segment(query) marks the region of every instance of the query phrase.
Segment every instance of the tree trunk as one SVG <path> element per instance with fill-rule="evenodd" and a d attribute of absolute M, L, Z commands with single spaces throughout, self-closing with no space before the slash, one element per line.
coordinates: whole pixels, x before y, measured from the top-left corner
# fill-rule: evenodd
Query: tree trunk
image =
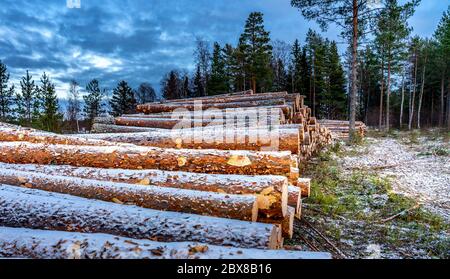
<path fill-rule="evenodd" d="M 104 233 L 140 239 L 151 239 L 157 241 L 195 241 L 219 245 L 228 245 L 238 247 L 267 248 L 273 249 L 279 246 L 277 226 L 274 225 L 182 213 L 166 211 L 161 211 L 89 199 L 32 189 L 10 186 L 0 185 L 0 225 L 5 226 L 52 230 L 98 233 Z"/>
<path fill-rule="evenodd" d="M 417 52 L 417 48 L 415 48 L 414 53 L 415 53 L 414 72 L 414 73 L 413 92 L 411 100 L 411 109 L 409 117 L 409 121 L 408 128 L 410 131 L 412 128 L 413 120 L 415 105 L 415 99 L 417 83 L 417 68 L 418 61 Z"/>
<path fill-rule="evenodd" d="M 403 113 L 404 109 L 405 89 L 405 73 L 403 73 L 402 78 L 401 96 L 401 103 L 400 112 L 399 125 L 400 129 L 402 128 L 403 124 Z"/>
<path fill-rule="evenodd" d="M 140 240 L 104 234 L 96 234 L 26 229 L 20 228 L 0 227 L 0 254 L 6 257 L 15 258 L 50 259 L 179 259 L 277 259 L 331 259 L 331 254 L 323 252 L 315 252 L 280 250 L 248 249 L 211 245 L 192 242 L 159 242 L 147 240 Z"/>
<path fill-rule="evenodd" d="M 154 169 L 184 171 L 202 173 L 241 174 L 255 175 L 262 174 L 284 175 L 291 181 L 296 181 L 298 177 L 298 168 L 294 168 L 297 158 L 287 151 L 283 152 L 261 152 L 238 150 L 240 151 L 208 150 L 173 149 L 164 149 L 151 147 L 119 146 L 110 147 L 92 146 L 52 145 L 14 142 L 0 143 L 0 162 L 21 164 L 25 163 L 50 164 L 110 168 L 137 169 Z"/>
<path fill-rule="evenodd" d="M 258 200 L 259 214 L 268 217 L 281 217 L 286 214 L 286 210 L 288 195 L 288 183 L 286 177 L 280 176 L 254 176 L 210 174 L 153 170 L 133 170 L 105 169 L 81 167 L 46 165 L 36 165 L 6 164 L 0 163 L 0 172 L 8 170 L 22 172 L 40 173 L 52 176 L 66 176 L 122 183 L 157 186 L 200 191 L 242 195 L 256 195 Z M 309 188 L 304 178 L 299 178 L 300 182 L 297 186 L 302 188 L 306 194 Z"/>
<path fill-rule="evenodd" d="M 384 57 L 382 57 L 381 72 L 381 86 L 380 101 L 379 118 L 379 130 L 382 130 L 383 121 L 383 106 L 384 88 Z"/>
<path fill-rule="evenodd" d="M 450 130 L 450 77 L 448 78 L 447 93 L 447 129 Z"/>
<path fill-rule="evenodd" d="M 426 65 L 427 61 L 427 57 L 425 57 L 423 69 L 422 78 L 421 90 L 420 92 L 418 108 L 418 120 L 417 126 L 419 130 L 421 127 L 420 125 L 421 115 L 422 101 L 424 92 L 425 78 Z"/>
<path fill-rule="evenodd" d="M 355 136 L 354 134 L 355 130 L 356 113 L 356 109 L 357 79 L 357 61 L 358 39 L 358 0 L 353 0 L 353 25 L 352 48 L 352 85 L 350 103 L 350 140 L 354 140 Z"/>
<path fill-rule="evenodd" d="M 386 111 L 386 130 L 389 131 L 390 127 L 390 103 L 391 85 L 391 62 L 389 58 L 388 65 L 388 75 L 387 86 Z"/>
<path fill-rule="evenodd" d="M 444 91 L 445 81 L 445 76 L 444 73 L 441 79 L 441 83 L 440 106 L 439 125 L 441 127 L 445 126 L 444 125 L 445 113 L 444 115 L 445 104 L 444 99 L 444 95 L 445 89 Z"/>

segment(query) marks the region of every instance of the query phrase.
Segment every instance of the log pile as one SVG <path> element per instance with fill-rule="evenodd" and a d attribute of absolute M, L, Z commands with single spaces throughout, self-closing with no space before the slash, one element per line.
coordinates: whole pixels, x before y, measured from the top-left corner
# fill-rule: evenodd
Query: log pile
<path fill-rule="evenodd" d="M 349 121 L 339 120 L 329 120 L 325 119 L 319 121 L 320 124 L 328 129 L 332 134 L 334 139 L 337 140 L 348 140 L 349 136 L 349 132 L 350 128 Z M 356 121 L 355 124 L 355 130 L 356 134 L 360 137 L 364 137 L 367 131 L 367 127 L 366 126 L 362 121 Z"/>
<path fill-rule="evenodd" d="M 299 166 L 323 146 L 331 142 L 331 133 L 311 116 L 311 110 L 303 104 L 303 96 L 284 92 L 256 94 L 248 91 L 194 99 L 167 101 L 138 106 L 138 111 L 145 114 L 124 115 L 116 118 L 96 118 L 94 124 L 97 134 L 73 135 L 59 135 L 0 123 L 0 229 L 15 237 L 0 237 L 0 256 L 59 258 L 115 258 L 119 257 L 178 258 L 256 258 L 261 257 L 324 258 L 330 254 L 279 250 L 283 248 L 283 238 L 293 236 L 294 218 L 301 218 L 302 198 L 310 195 L 310 179 L 300 177 Z M 257 122 L 244 118 L 245 125 L 230 127 L 221 114 L 234 119 L 242 119 L 240 108 L 245 108 L 247 115 L 257 115 Z M 208 110 L 198 116 L 195 110 L 199 100 Z M 80 242 L 98 248 L 86 252 Z M 179 122 L 185 120 L 187 112 L 189 126 L 179 127 Z M 153 253 L 155 249 L 146 247 L 160 247 L 161 252 Z M 42 235 L 40 230 L 50 230 Z M 59 239 L 65 245 L 57 245 Z M 140 252 L 129 253 L 134 249 Z M 39 232 L 35 238 L 33 232 Z"/>

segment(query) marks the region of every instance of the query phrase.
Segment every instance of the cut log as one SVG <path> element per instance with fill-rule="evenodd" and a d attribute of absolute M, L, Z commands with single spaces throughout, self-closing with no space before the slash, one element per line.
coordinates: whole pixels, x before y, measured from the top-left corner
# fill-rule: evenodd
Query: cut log
<path fill-rule="evenodd" d="M 140 240 L 97 233 L 96 234 L 26 229 L 20 228 L 0 227 L 0 257 L 14 258 L 53 259 L 331 259 L 330 253 L 320 252 L 292 251 L 280 250 L 247 249 L 212 245 L 193 242 L 172 242 L 166 243 L 147 240 Z"/>
<path fill-rule="evenodd" d="M 280 176 L 265 175 L 259 176 L 233 175 L 209 174 L 170 171 L 152 170 L 134 170 L 112 169 L 103 169 L 83 167 L 44 165 L 34 165 L 8 164 L 0 163 L 0 171 L 5 170 L 28 172 L 37 172 L 52 176 L 67 176 L 106 181 L 134 184 L 176 188 L 212 192 L 240 195 L 257 195 L 258 205 L 260 215 L 268 218 L 280 217 L 285 216 L 287 209 L 287 202 L 288 198 L 287 187 L 288 183 L 286 177 Z"/>
<path fill-rule="evenodd" d="M 92 126 L 91 133 L 126 133 L 145 132 L 159 130 L 161 129 L 153 128 L 141 127 L 125 126 L 121 126 L 113 124 L 94 123 Z"/>
<path fill-rule="evenodd" d="M 300 189 L 298 187 L 289 185 L 288 188 L 288 204 L 293 207 L 295 208 L 296 216 L 298 218 L 300 218 L 301 214 L 301 208 L 302 204 L 301 193 Z"/>
<path fill-rule="evenodd" d="M 175 126 L 186 128 L 191 128 L 196 126 L 217 125 L 222 125 L 226 124 L 222 120 L 218 121 L 213 120 L 211 121 L 204 121 L 201 119 L 186 119 L 182 120 L 178 119 L 158 118 L 140 118 L 122 117 L 115 118 L 115 125 L 127 126 L 142 127 L 154 128 L 169 129 L 177 128 Z"/>
<path fill-rule="evenodd" d="M 60 135 L 48 132 L 41 131 L 30 128 L 25 128 L 18 126 L 0 123 L 0 142 L 16 141 L 36 143 L 58 144 L 73 145 L 100 146 L 111 146 L 118 145 L 113 143 L 101 140 L 87 139 L 74 136 L 70 136 Z"/>
<path fill-rule="evenodd" d="M 179 212 L 251 221 L 256 221 L 258 214 L 258 204 L 255 195 L 233 195 L 183 189 L 182 190 L 165 187 L 154 186 L 150 185 L 146 187 L 139 185 L 111 182 L 71 177 L 47 175 L 42 173 L 21 171 L 4 169 L 0 169 L 0 183 L 9 185 L 20 186 L 82 197 L 135 205 L 146 208 Z"/>
<path fill-rule="evenodd" d="M 254 248 L 267 248 L 271 249 L 279 246 L 277 226 L 273 225 L 229 219 L 166 211 L 152 210 L 129 205 L 124 205 L 96 200 L 87 199 L 74 196 L 12 186 L 0 185 L 0 225 L 2 226 L 82 232 L 105 233 L 140 239 L 149 239 L 166 242 L 195 241 L 219 245 Z"/>
<path fill-rule="evenodd" d="M 188 99 L 182 99 L 172 100 L 164 102 L 164 104 L 170 104 L 185 105 L 192 104 L 195 102 L 200 102 L 203 104 L 209 104 L 228 103 L 243 102 L 254 101 L 271 100 L 279 98 L 287 98 L 288 94 L 287 92 L 274 92 L 272 93 L 268 93 L 248 95 L 239 95 L 227 96 L 217 95 L 209 97 L 198 99 L 200 98 Z M 150 104 L 155 104 L 153 103 L 147 103 Z M 288 99 L 291 100 L 291 98 Z"/>
<path fill-rule="evenodd" d="M 202 104 L 198 109 L 196 104 L 178 104 L 174 103 L 160 104 L 154 103 L 138 105 L 136 110 L 139 112 L 146 113 L 150 113 L 171 112 L 178 109 L 182 109 L 193 110 L 200 109 L 205 110 L 211 108 L 223 109 L 228 108 L 237 108 L 262 106 L 283 105 L 285 104 L 285 99 L 281 98 L 265 100 L 258 101 L 236 102 L 222 103 L 218 103 Z"/>
<path fill-rule="evenodd" d="M 114 146 L 109 147 L 87 146 L 55 145 L 36 144 L 23 142 L 0 142 L 0 162 L 22 164 L 31 163 L 82 166 L 109 168 L 177 170 L 182 171 L 205 173 L 240 174 L 265 174 L 284 175 L 292 181 L 296 181 L 294 170 L 291 170 L 291 165 L 297 160 L 296 156 L 287 151 L 277 152 L 235 151 L 215 150 L 163 149 L 154 147 Z"/>
<path fill-rule="evenodd" d="M 289 206 L 287 210 L 287 213 L 285 217 L 281 219 L 277 220 L 278 219 L 262 218 L 258 218 L 258 222 L 277 224 L 281 227 L 282 237 L 286 237 L 292 239 L 294 231 L 294 218 L 296 215 L 296 209 L 293 207 Z"/>
<path fill-rule="evenodd" d="M 299 129 L 291 128 L 285 129 L 280 126 L 276 126 L 274 130 L 249 128 L 247 129 L 207 128 L 186 129 L 166 131 L 162 130 L 139 133 L 119 134 L 97 134 L 77 135 L 77 137 L 82 137 L 90 139 L 99 139 L 112 142 L 136 144 L 142 146 L 149 146 L 165 148 L 211 149 L 230 150 L 252 150 L 257 151 L 274 150 L 290 151 L 294 154 L 298 154 L 299 150 Z"/>

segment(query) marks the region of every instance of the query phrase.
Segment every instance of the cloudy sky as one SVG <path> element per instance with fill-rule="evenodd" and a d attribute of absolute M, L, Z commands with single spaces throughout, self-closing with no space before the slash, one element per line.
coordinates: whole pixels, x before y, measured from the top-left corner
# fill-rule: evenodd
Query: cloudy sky
<path fill-rule="evenodd" d="M 92 78 L 100 79 L 101 85 L 110 89 L 120 80 L 125 79 L 135 88 L 142 82 L 150 82 L 158 89 L 162 75 L 173 68 L 192 70 L 194 43 L 197 36 L 221 43 L 236 43 L 249 13 L 253 11 L 263 11 L 267 29 L 271 32 L 271 38 L 292 42 L 296 37 L 303 41 L 308 28 L 318 29 L 316 24 L 304 20 L 298 11 L 290 6 L 290 0 L 102 0 L 81 0 L 81 8 L 68 8 L 65 0 L 0 0 L 0 59 L 7 65 L 13 81 L 18 85 L 19 79 L 28 68 L 36 80 L 45 71 L 49 74 L 57 86 L 58 95 L 64 98 L 69 80 L 76 79 L 83 87 Z M 450 0 L 424 0 L 409 23 L 414 29 L 414 33 L 423 36 L 431 36 L 443 13 L 449 4 Z M 332 28 L 324 35 L 334 39 L 338 38 L 336 29 Z"/>

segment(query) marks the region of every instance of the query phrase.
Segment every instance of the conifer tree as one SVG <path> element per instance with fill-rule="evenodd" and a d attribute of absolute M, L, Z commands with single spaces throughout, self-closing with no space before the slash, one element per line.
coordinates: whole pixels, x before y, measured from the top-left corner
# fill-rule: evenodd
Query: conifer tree
<path fill-rule="evenodd" d="M 7 121 L 11 120 L 12 115 L 11 114 L 13 110 L 12 107 L 14 100 L 14 86 L 8 87 L 9 77 L 10 79 L 10 74 L 8 73 L 6 65 L 0 60 L 0 121 Z"/>
<path fill-rule="evenodd" d="M 200 68 L 198 65 L 197 68 L 194 78 L 193 85 L 193 96 L 196 97 L 204 96 L 204 90 L 201 73 Z"/>
<path fill-rule="evenodd" d="M 168 100 L 173 99 L 179 99 L 181 94 L 180 90 L 181 86 L 180 87 L 181 82 L 180 81 L 178 72 L 174 70 L 173 70 L 168 73 L 168 74 L 163 80 L 161 84 L 162 84 L 162 97 Z M 203 84 L 202 80 L 201 83 Z"/>
<path fill-rule="evenodd" d="M 58 112 L 59 107 L 58 100 L 55 89 L 55 85 L 51 81 L 49 76 L 44 72 L 40 80 L 41 84 L 40 89 L 39 87 L 41 102 L 41 112 L 39 124 L 41 128 L 45 130 L 54 132 L 58 131 L 60 126 L 60 122 L 62 119 L 62 114 Z"/>
<path fill-rule="evenodd" d="M 84 112 L 91 126 L 94 118 L 105 112 L 104 109 L 104 104 L 102 101 L 105 95 L 105 90 L 100 89 L 99 83 L 97 79 L 92 79 L 86 86 L 87 95 L 83 96 L 84 102 L 85 103 L 84 108 Z"/>
<path fill-rule="evenodd" d="M 272 47 L 270 44 L 269 32 L 264 29 L 263 14 L 259 12 L 252 12 L 247 19 L 244 30 L 240 37 L 239 44 L 245 60 L 245 69 L 252 89 L 255 93 L 270 89 L 272 82 L 272 73 L 270 65 Z"/>
<path fill-rule="evenodd" d="M 225 63 L 221 47 L 216 41 L 214 44 L 211 65 L 211 70 L 210 77 L 208 83 L 207 89 L 208 91 L 208 95 L 214 95 L 228 92 L 228 88 L 227 83 L 225 71 Z"/>
<path fill-rule="evenodd" d="M 113 93 L 112 98 L 110 101 L 110 105 L 112 109 L 112 114 L 115 116 L 119 116 L 125 114 L 129 114 L 134 112 L 136 107 L 136 100 L 132 89 L 126 81 L 123 80 L 118 83 L 117 87 L 113 89 Z"/>
<path fill-rule="evenodd" d="M 21 92 L 16 95 L 16 107 L 18 115 L 18 120 L 20 124 L 28 126 L 35 122 L 38 116 L 39 112 L 39 106 L 38 89 L 28 70 L 27 69 L 26 75 L 21 78 L 20 84 L 21 88 Z"/>

